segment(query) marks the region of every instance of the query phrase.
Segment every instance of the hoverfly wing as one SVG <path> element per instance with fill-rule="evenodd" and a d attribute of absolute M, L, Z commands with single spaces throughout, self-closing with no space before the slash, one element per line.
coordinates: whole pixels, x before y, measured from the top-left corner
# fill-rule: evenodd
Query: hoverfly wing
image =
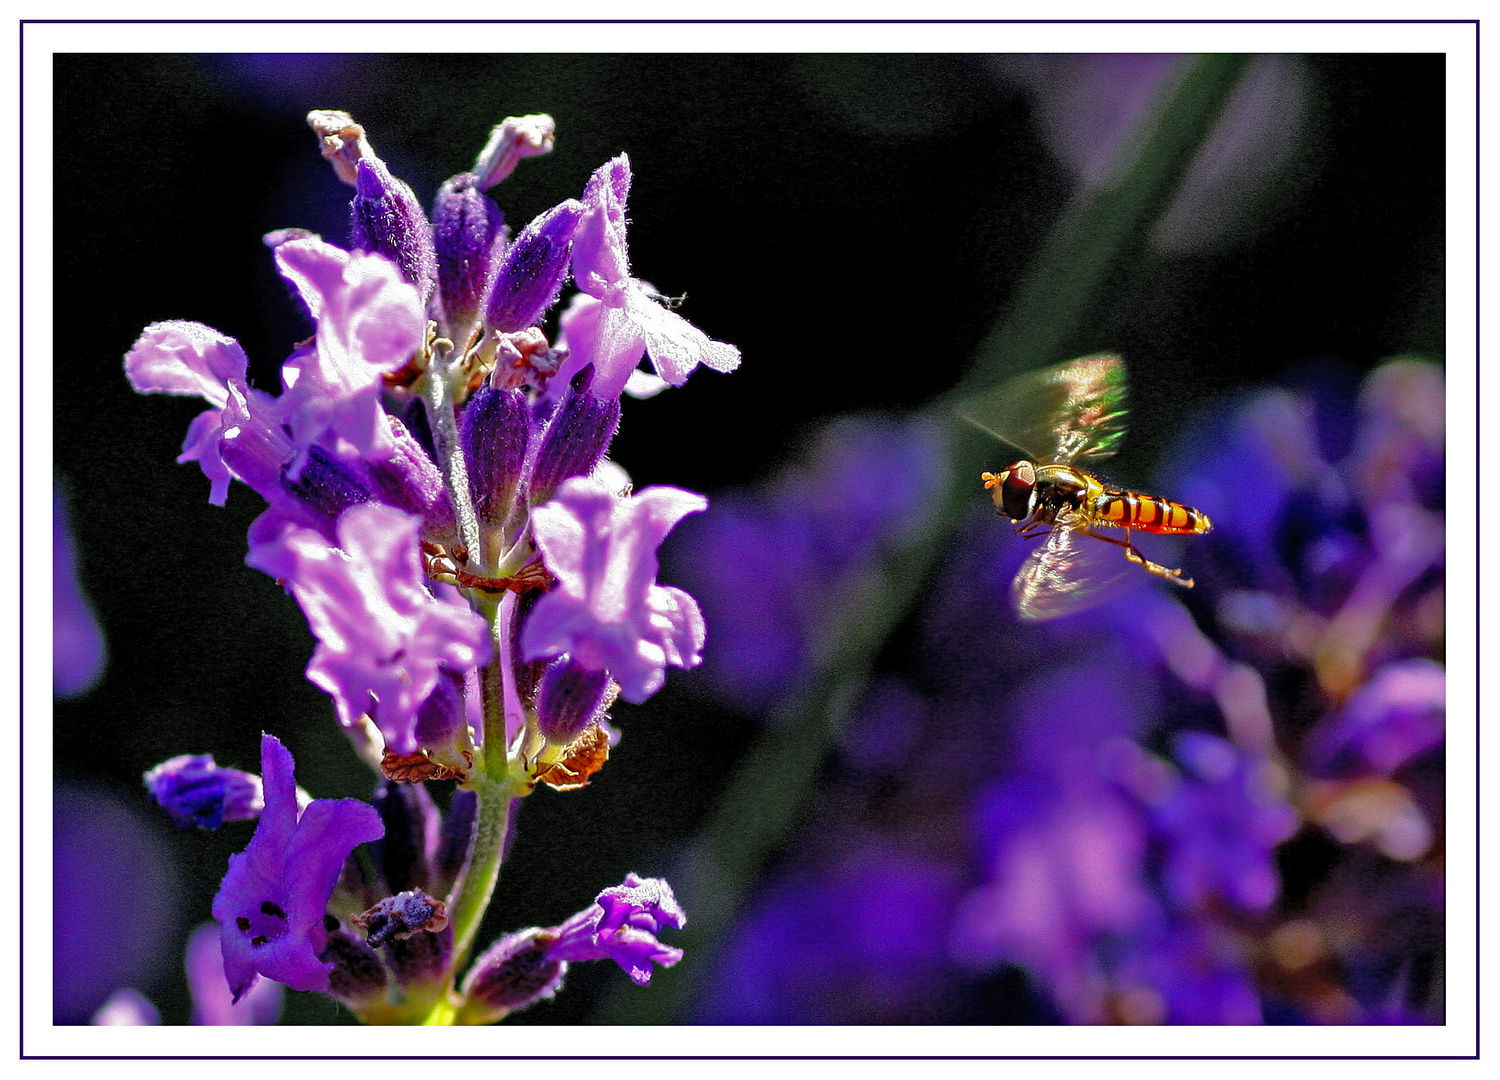
<path fill-rule="evenodd" d="M 1114 454 L 1123 433 L 1125 386 L 1124 368 L 1118 357 L 1099 353 L 1023 374 L 984 394 L 960 402 L 956 410 L 962 418 L 999 439 L 1016 447 L 1032 460 L 1041 462 L 1080 463 L 1100 460 Z"/>
<path fill-rule="evenodd" d="M 1058 523 L 1039 546 L 1031 552 L 1013 580 L 1011 591 L 1016 610 L 1023 619 L 1043 621 L 1075 613 L 1098 603 L 1125 584 L 1130 574 L 1131 566 L 1119 552 L 1101 542 L 1080 542 L 1080 534 L 1066 523 Z"/>

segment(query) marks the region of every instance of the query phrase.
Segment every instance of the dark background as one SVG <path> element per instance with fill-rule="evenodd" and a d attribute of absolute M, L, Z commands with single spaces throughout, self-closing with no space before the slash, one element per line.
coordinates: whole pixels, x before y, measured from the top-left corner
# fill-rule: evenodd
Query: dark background
<path fill-rule="evenodd" d="M 688 294 L 683 314 L 745 357 L 732 377 L 700 371 L 684 389 L 628 404 L 613 454 L 641 485 L 665 482 L 708 493 L 757 480 L 793 457 L 820 420 L 842 412 L 918 407 L 951 388 L 1077 189 L 1075 176 L 1049 148 L 1037 97 L 986 56 L 196 56 L 74 55 L 55 58 L 57 145 L 54 364 L 56 478 L 71 502 L 82 580 L 108 640 L 108 670 L 90 694 L 55 705 L 58 784 L 99 787 L 143 807 L 140 773 L 179 752 L 212 752 L 222 764 L 257 770 L 257 733 L 270 729 L 294 751 L 300 784 L 320 796 L 368 796 L 370 779 L 337 733 L 330 701 L 301 676 L 313 643 L 294 601 L 243 563 L 245 530 L 262 506 L 237 484 L 225 508 L 212 507 L 198 466 L 173 463 L 199 402 L 133 394 L 120 360 L 148 322 L 197 319 L 239 340 L 251 358 L 251 383 L 273 390 L 278 366 L 310 328 L 259 239 L 267 230 L 298 225 L 345 243 L 349 189 L 336 181 L 302 119 L 310 108 L 344 108 L 365 126 L 377 151 L 426 203 L 446 176 L 469 168 L 490 127 L 504 116 L 547 111 L 557 120 L 556 152 L 524 164 L 493 193 L 513 230 L 582 186 L 599 163 L 623 151 L 631 156 L 630 236 L 633 271 L 669 295 Z M 1332 361 L 1357 373 L 1400 351 L 1442 356 L 1443 57 L 1352 55 L 1301 58 L 1306 100 L 1292 156 L 1233 228 L 1186 253 L 1142 255 L 1121 270 L 1079 351 L 1119 350 L 1133 364 L 1133 408 L 1169 418 L 1232 388 L 1288 376 L 1310 362 Z M 626 740 L 588 791 L 529 799 L 486 933 L 558 922 L 628 871 L 661 872 L 666 847 L 692 830 L 753 730 L 751 722 L 670 681 L 665 692 L 623 718 Z M 159 916 L 187 928 L 205 918 L 228 854 L 243 847 L 249 827 L 180 835 L 161 817 L 149 819 L 182 871 L 179 910 Z M 587 964 L 536 1023 L 583 1021 L 613 967 Z M 179 958 L 135 977 L 171 1023 L 187 1019 Z M 1144 472 L 1172 424 L 1134 432 L 1121 469 Z M 294 994 L 294 1020 L 334 1022 L 327 1001 Z"/>

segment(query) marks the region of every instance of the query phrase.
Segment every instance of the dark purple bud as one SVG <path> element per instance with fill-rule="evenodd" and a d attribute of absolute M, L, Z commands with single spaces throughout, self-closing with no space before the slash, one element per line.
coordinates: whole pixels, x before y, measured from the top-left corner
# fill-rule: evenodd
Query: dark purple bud
<path fill-rule="evenodd" d="M 412 889 L 386 898 L 353 919 L 353 924 L 366 932 L 366 942 L 373 947 L 400 940 L 409 939 L 418 934 L 440 932 L 447 928 L 449 921 L 445 904 L 419 889 Z"/>
<path fill-rule="evenodd" d="M 471 1023 L 491 1022 L 537 1002 L 554 996 L 561 986 L 567 964 L 551 958 L 551 948 L 560 937 L 555 929 L 529 929 L 502 938 L 475 963 L 463 983 L 464 1011 Z"/>
<path fill-rule="evenodd" d="M 417 932 L 405 937 L 398 935 L 384 945 L 385 961 L 400 985 L 407 987 L 444 982 L 447 975 L 453 947 L 453 930 L 444 914 L 443 929 Z"/>
<path fill-rule="evenodd" d="M 394 453 L 387 459 L 370 463 L 371 478 L 376 494 L 385 502 L 422 517 L 424 522 L 424 533 L 433 536 L 450 536 L 456 531 L 456 516 L 440 473 L 427 451 L 399 419 L 388 417 L 390 431 L 395 447 Z"/>
<path fill-rule="evenodd" d="M 436 460 L 435 449 L 425 405 L 422 400 L 413 400 L 408 403 L 401 416 L 402 423 L 409 433 L 426 452 L 430 460 Z"/>
<path fill-rule="evenodd" d="M 478 177 L 471 173 L 464 173 L 445 181 L 434 203 L 433 226 L 439 288 L 448 331 L 461 348 L 479 314 L 498 252 L 497 240 L 503 243 L 503 214 L 499 207 L 480 190 Z"/>
<path fill-rule="evenodd" d="M 564 747 L 572 742 L 595 717 L 604 703 L 609 681 L 607 672 L 587 669 L 570 656 L 551 665 L 542 677 L 537 702 L 538 725 L 541 733 L 549 742 Z"/>
<path fill-rule="evenodd" d="M 468 401 L 460 418 L 459 426 L 475 511 L 485 523 L 501 526 L 509 515 L 522 479 L 523 469 L 531 428 L 531 412 L 523 392 L 517 389 L 499 390 L 485 383 Z"/>
<path fill-rule="evenodd" d="M 211 755 L 183 755 L 166 761 L 144 774 L 144 781 L 151 795 L 169 815 L 178 828 L 196 827 L 216 830 L 225 820 L 250 820 L 258 817 L 263 807 L 262 785 L 259 777 L 239 770 L 218 767 Z"/>
<path fill-rule="evenodd" d="M 576 200 L 567 200 L 534 219 L 507 250 L 496 274 L 487 305 L 485 322 L 487 329 L 503 332 L 516 332 L 538 324 L 557 299 L 567 274 L 573 233 L 584 212 L 584 206 Z"/>
<path fill-rule="evenodd" d="M 399 783 L 383 779 L 372 800 L 385 828 L 384 838 L 371 844 L 371 853 L 390 890 L 396 892 L 427 887 L 429 880 L 428 854 L 436 845 L 440 816 L 424 785 Z"/>
<path fill-rule="evenodd" d="M 434 689 L 418 709 L 413 732 L 418 746 L 433 761 L 466 775 L 468 764 L 466 755 L 472 748 L 461 677 L 447 670 L 439 671 Z"/>
<path fill-rule="evenodd" d="M 433 866 L 433 891 L 440 895 L 446 895 L 451 890 L 468 858 L 478 806 L 478 795 L 472 790 L 456 789 L 453 793 L 442 827 Z"/>
<path fill-rule="evenodd" d="M 389 258 L 395 263 L 406 280 L 416 286 L 425 301 L 431 298 L 436 287 L 437 267 L 431 228 L 422 209 L 409 186 L 393 177 L 379 158 L 363 157 L 357 163 L 356 195 L 352 203 L 353 245 L 358 250 L 376 252 Z"/>
<path fill-rule="evenodd" d="M 335 964 L 329 975 L 329 993 L 354 1008 L 373 1003 L 384 996 L 388 980 L 387 971 L 378 953 L 333 917 L 325 915 L 324 928 L 327 934 L 326 943 L 317 958 L 322 962 Z"/>
<path fill-rule="evenodd" d="M 547 501 L 563 481 L 571 477 L 589 475 L 605 454 L 619 425 L 620 405 L 618 398 L 598 400 L 590 392 L 594 374 L 593 365 L 587 365 L 574 377 L 566 394 L 554 413 L 543 437 L 531 475 L 528 499 L 532 506 Z"/>
<path fill-rule="evenodd" d="M 282 486 L 289 493 L 331 525 L 350 507 L 375 500 L 363 462 L 352 463 L 339 460 L 317 445 L 308 447 L 304 464 L 296 480 L 290 479 L 289 470 L 282 473 Z"/>

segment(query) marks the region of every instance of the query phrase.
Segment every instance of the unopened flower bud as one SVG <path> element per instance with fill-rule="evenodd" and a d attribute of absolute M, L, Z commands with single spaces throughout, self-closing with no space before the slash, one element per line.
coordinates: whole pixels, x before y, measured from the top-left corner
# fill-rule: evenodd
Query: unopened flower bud
<path fill-rule="evenodd" d="M 460 434 L 467 466 L 474 507 L 480 518 L 488 524 L 502 525 L 510 513 L 521 479 L 531 428 L 531 410 L 521 389 L 501 390 L 486 384 L 470 397 L 460 418 Z"/>
<path fill-rule="evenodd" d="M 537 700 L 537 719 L 541 734 L 551 743 L 561 746 L 570 744 L 596 716 L 604 704 L 609 685 L 608 672 L 585 668 L 570 656 L 550 666 L 542 677 Z"/>
<path fill-rule="evenodd" d="M 491 1023 L 539 1001 L 553 997 L 561 986 L 568 964 L 551 958 L 550 950 L 560 937 L 555 929 L 533 928 L 503 937 L 474 963 L 462 986 L 465 1019 L 474 1024 Z"/>
<path fill-rule="evenodd" d="M 563 481 L 571 477 L 589 475 L 605 454 L 618 428 L 620 416 L 619 398 L 600 400 L 590 392 L 595 370 L 589 365 L 577 374 L 556 410 L 543 438 L 531 476 L 528 498 L 533 505 L 548 501 Z"/>
<path fill-rule="evenodd" d="M 377 789 L 372 801 L 385 827 L 384 837 L 371 844 L 371 853 L 390 890 L 400 892 L 427 887 L 429 878 L 428 853 L 435 844 L 439 823 L 439 813 L 423 784 L 401 784 L 384 779 Z"/>
<path fill-rule="evenodd" d="M 567 274 L 573 232 L 584 212 L 582 203 L 569 199 L 539 216 L 526 227 L 507 250 L 496 274 L 487 305 L 485 322 L 488 329 L 503 332 L 515 332 L 536 325 L 557 299 Z"/>
<path fill-rule="evenodd" d="M 460 348 L 466 343 L 474 328 L 504 235 L 502 210 L 479 188 L 478 176 L 465 172 L 443 183 L 434 204 L 432 223 L 436 253 L 440 294 L 447 331 Z"/>
<path fill-rule="evenodd" d="M 436 286 L 437 268 L 431 227 L 410 186 L 392 176 L 380 158 L 366 156 L 356 163 L 356 194 L 352 204 L 353 244 L 357 250 L 377 252 L 392 260 L 406 280 L 417 287 L 424 301 L 431 297 Z"/>
<path fill-rule="evenodd" d="M 197 827 L 216 830 L 224 821 L 250 820 L 258 817 L 264 805 L 261 779 L 257 776 L 234 769 L 217 767 L 212 755 L 181 755 L 162 763 L 143 775 L 144 781 L 151 795 L 164 809 L 179 828 Z"/>
<path fill-rule="evenodd" d="M 426 450 L 401 421 L 392 416 L 387 418 L 394 450 L 390 457 L 368 463 L 373 487 L 383 501 L 422 517 L 424 535 L 431 537 L 447 537 L 456 533 L 456 516 L 440 472 Z"/>
<path fill-rule="evenodd" d="M 474 791 L 460 788 L 453 792 L 447 812 L 444 816 L 432 868 L 433 877 L 432 890 L 436 895 L 448 895 L 468 858 L 473 838 L 473 828 L 478 809 L 478 796 Z M 506 836 L 513 837 L 513 829 Z"/>
<path fill-rule="evenodd" d="M 331 915 L 325 916 L 324 929 L 328 937 L 317 958 L 324 963 L 332 962 L 334 966 L 329 975 L 329 993 L 356 1011 L 381 1000 L 385 994 L 389 976 L 379 954 Z"/>

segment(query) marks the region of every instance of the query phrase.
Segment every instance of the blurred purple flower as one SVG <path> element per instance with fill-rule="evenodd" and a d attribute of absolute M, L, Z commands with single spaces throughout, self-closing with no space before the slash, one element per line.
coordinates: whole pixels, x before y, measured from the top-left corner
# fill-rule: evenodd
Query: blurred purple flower
<path fill-rule="evenodd" d="M 376 810 L 356 800 L 315 800 L 299 815 L 292 755 L 273 735 L 263 735 L 261 744 L 265 807 L 246 852 L 230 857 L 229 868 L 211 908 L 220 925 L 224 972 L 234 1001 L 241 1001 L 262 975 L 298 990 L 327 990 L 334 963 L 318 960 L 325 934 L 324 917 L 333 888 L 346 859 L 359 844 L 379 839 L 385 832 Z"/>
<path fill-rule="evenodd" d="M 1300 58 L 1268 55 L 1253 58 L 1214 128 L 1198 152 L 1172 203 L 1157 221 L 1152 240 L 1161 250 L 1179 255 L 1211 244 L 1242 241 L 1256 218 L 1251 211 L 1263 203 L 1298 148 L 1308 110 L 1308 76 Z M 1146 127 L 1180 79 L 1188 58 L 1163 54 L 1053 55 L 1000 56 L 994 63 L 1002 78 L 1026 87 L 1036 96 L 1039 126 L 1050 148 L 1078 177 L 1084 188 L 1106 188 L 1118 183 L 1140 149 Z"/>
<path fill-rule="evenodd" d="M 1325 717 L 1309 736 L 1307 754 L 1309 767 L 1320 776 L 1370 775 L 1387 777 L 1413 758 L 1444 743 L 1446 715 L 1446 672 L 1442 665 L 1430 660 L 1418 658 L 1386 664 L 1358 689 L 1342 709 Z"/>
<path fill-rule="evenodd" d="M 153 1026 L 161 1024 L 160 1015 L 154 1004 L 137 990 L 127 987 L 114 992 L 94 1014 L 90 1022 L 94 1026 Z"/>
<path fill-rule="evenodd" d="M 210 922 L 198 926 L 189 937 L 186 953 L 185 968 L 193 1002 L 192 1025 L 221 1026 L 275 1025 L 280 1018 L 286 990 L 281 983 L 269 979 L 257 981 L 237 1003 L 227 983 L 220 927 Z"/>
<path fill-rule="evenodd" d="M 388 506 L 368 503 L 345 512 L 338 525 L 339 548 L 332 548 L 318 532 L 287 527 L 271 541 L 252 548 L 246 562 L 282 581 L 297 599 L 319 644 L 307 669 L 308 678 L 335 698 L 341 724 L 352 731 L 366 714 L 374 720 L 391 752 L 408 755 L 418 749 L 416 728 L 420 708 L 435 691 L 442 671 L 461 672 L 487 660 L 491 650 L 486 621 L 450 591 L 439 589 L 437 597 L 427 590 L 418 548 L 419 519 Z"/>
<path fill-rule="evenodd" d="M 937 860 L 903 852 L 874 839 L 853 841 L 826 867 L 794 872 L 758 892 L 728 941 L 703 994 L 695 1002 L 689 1019 L 698 1024 L 782 1024 L 921 1023 L 941 1020 L 946 993 L 957 988 L 943 970 L 943 942 L 957 891 L 955 870 Z"/>
<path fill-rule="evenodd" d="M 97 618 L 79 580 L 76 550 L 64 497 L 54 482 L 53 498 L 53 690 L 56 697 L 72 697 L 87 693 L 101 676 L 105 663 L 105 643 Z"/>
<path fill-rule="evenodd" d="M 128 986 L 149 986 L 160 969 L 162 958 L 175 954 L 181 931 L 181 890 L 177 865 L 157 831 L 133 806 L 102 790 L 60 783 L 53 793 L 53 1023 L 85 1024 L 113 990 Z"/>
<path fill-rule="evenodd" d="M 641 703 L 663 685 L 666 665 L 687 668 L 697 665 L 704 640 L 704 623 L 694 598 L 678 588 L 657 585 L 657 549 L 670 530 L 687 514 L 702 511 L 708 503 L 701 495 L 665 486 L 650 487 L 626 497 L 618 496 L 597 481 L 578 477 L 564 482 L 555 497 L 532 513 L 535 542 L 558 585 L 538 599 L 521 630 L 521 651 L 528 661 L 567 654 L 590 671 L 608 670 L 626 701 Z"/>
<path fill-rule="evenodd" d="M 1201 911 L 1218 900 L 1247 915 L 1263 915 L 1280 896 L 1281 880 L 1274 858 L 1275 849 L 1300 827 L 1299 815 L 1275 788 L 1277 780 L 1285 788 L 1285 775 L 1268 759 L 1243 753 L 1229 741 L 1202 732 L 1185 732 L 1175 742 L 1175 755 L 1182 764 L 1185 775 L 1168 783 L 1166 791 L 1150 800 L 1151 821 L 1165 845 L 1163 881 L 1168 896 L 1177 911 Z"/>
<path fill-rule="evenodd" d="M 700 601 L 716 636 L 703 673 L 717 691 L 741 706 L 763 711 L 781 696 L 794 692 L 810 661 L 811 652 L 846 591 L 858 590 L 876 561 L 897 550 L 918 532 L 943 483 L 943 444 L 935 427 L 925 422 L 871 417 L 837 421 L 819 436 L 805 466 L 788 470 L 768 490 L 759 493 L 731 492 L 717 498 L 712 512 L 685 524 L 675 550 L 675 571 Z"/>

